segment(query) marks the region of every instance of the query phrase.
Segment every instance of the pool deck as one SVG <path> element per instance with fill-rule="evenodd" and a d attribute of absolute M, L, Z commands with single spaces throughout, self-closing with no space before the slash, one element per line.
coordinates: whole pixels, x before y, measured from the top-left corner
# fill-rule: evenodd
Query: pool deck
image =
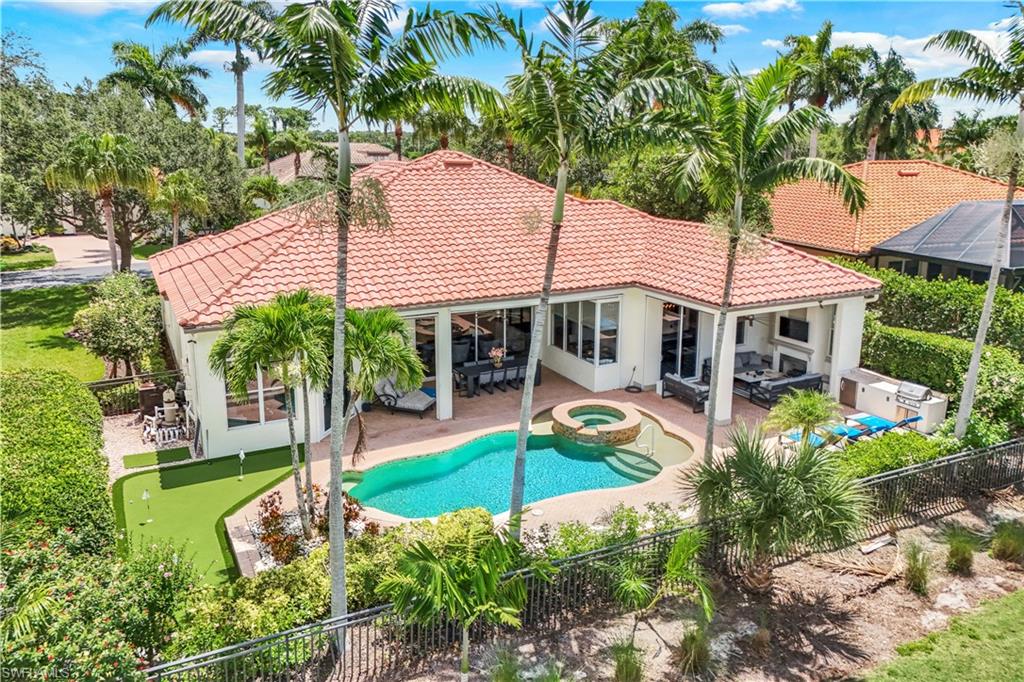
<path fill-rule="evenodd" d="M 530 504 L 523 525 L 528 528 L 574 520 L 592 523 L 603 511 L 622 503 L 638 507 L 651 503 L 669 503 L 687 513 L 678 482 L 680 473 L 700 460 L 704 445 L 705 415 L 693 413 L 689 406 L 674 398 L 662 399 L 656 392 L 628 393 L 624 389 L 594 393 L 553 372 L 544 370 L 542 384 L 535 389 L 534 415 L 567 401 L 596 399 L 626 403 L 657 419 L 665 431 L 688 442 L 694 450 L 694 456 L 684 463 L 665 467 L 659 475 L 648 481 L 620 488 L 580 491 Z M 454 400 L 454 418 L 446 421 L 400 413 L 391 414 L 379 407 L 365 414 L 369 448 L 354 465 L 351 454 L 355 441 L 355 423 L 351 424 L 346 440 L 345 470 L 364 470 L 385 462 L 447 450 L 480 436 L 497 431 L 516 429 L 522 392 L 509 389 L 506 393 L 482 394 L 472 398 L 457 396 Z M 246 520 L 257 517 L 259 502 L 257 497 L 225 520 L 242 576 L 255 573 L 255 545 Z M 312 446 L 314 482 L 326 489 L 329 478 L 329 437 Z M 768 412 L 734 395 L 733 423 L 743 422 L 752 425 L 765 418 Z M 389 526 L 409 520 L 375 509 L 367 509 L 367 516 Z M 290 478 L 277 486 L 286 509 L 295 507 L 294 487 Z M 725 446 L 729 427 L 715 427 L 715 447 Z M 506 514 L 494 517 L 500 522 L 506 521 Z"/>

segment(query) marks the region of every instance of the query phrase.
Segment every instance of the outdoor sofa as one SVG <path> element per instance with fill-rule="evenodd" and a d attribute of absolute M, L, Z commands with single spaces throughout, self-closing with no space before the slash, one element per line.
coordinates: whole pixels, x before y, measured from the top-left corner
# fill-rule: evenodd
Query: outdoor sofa
<path fill-rule="evenodd" d="M 767 380 L 751 385 L 749 400 L 753 403 L 770 410 L 782 396 L 794 390 L 803 389 L 822 390 L 823 384 L 823 376 L 819 373 L 811 373 L 793 377 L 786 377 L 775 380 Z"/>
<path fill-rule="evenodd" d="M 709 395 L 709 386 L 699 383 L 694 380 L 683 379 L 675 374 L 665 374 L 662 379 L 662 386 L 661 395 L 663 399 L 670 396 L 674 396 L 691 405 L 694 413 L 704 412 L 706 402 Z"/>

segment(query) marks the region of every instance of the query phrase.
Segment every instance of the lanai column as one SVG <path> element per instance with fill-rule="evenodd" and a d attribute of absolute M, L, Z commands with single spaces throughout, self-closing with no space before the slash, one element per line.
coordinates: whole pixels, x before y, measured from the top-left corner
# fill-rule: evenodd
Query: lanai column
<path fill-rule="evenodd" d="M 436 412 L 437 419 L 442 420 L 453 419 L 453 385 L 451 336 L 452 332 L 451 317 L 451 312 L 449 308 L 440 308 L 437 314 L 435 326 L 435 381 L 437 405 Z"/>
<path fill-rule="evenodd" d="M 858 367 L 860 363 L 861 347 L 866 301 L 862 298 L 843 300 L 836 304 L 832 354 L 829 382 L 830 393 L 835 397 L 839 398 L 840 376 L 843 371 Z"/>
<path fill-rule="evenodd" d="M 736 313 L 729 313 L 726 318 L 717 387 L 712 388 L 716 391 L 717 399 L 715 421 L 716 425 L 727 425 L 731 423 L 734 377 L 735 353 L 735 346 L 737 317 Z M 719 317 L 717 313 L 714 317 L 714 329 L 718 330 Z"/>

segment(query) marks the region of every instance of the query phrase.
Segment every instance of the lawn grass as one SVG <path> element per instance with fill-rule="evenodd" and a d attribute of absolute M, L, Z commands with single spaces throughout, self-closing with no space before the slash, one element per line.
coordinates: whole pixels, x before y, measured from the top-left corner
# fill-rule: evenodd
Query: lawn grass
<path fill-rule="evenodd" d="M 954 618 L 947 630 L 933 633 L 919 640 L 898 647 L 899 658 L 868 675 L 865 679 L 871 682 L 894 680 L 917 682 L 935 682 L 949 680 L 966 680 L 1012 682 L 1024 682 L 1024 589 L 997 600 L 987 602 L 975 613 Z"/>
<path fill-rule="evenodd" d="M 134 259 L 145 260 L 156 253 L 167 249 L 171 247 L 171 243 L 164 243 L 162 244 L 146 244 L 133 246 L 132 251 L 132 255 Z"/>
<path fill-rule="evenodd" d="M 87 305 L 90 299 L 89 285 L 71 286 L 30 289 L 4 292 L 0 298 L 0 365 L 5 369 L 32 368 L 62 369 L 83 381 L 91 381 L 103 379 L 106 364 L 77 341 L 63 336 L 72 326 L 75 312 Z"/>
<path fill-rule="evenodd" d="M 125 468 L 130 469 L 182 461 L 190 459 L 190 449 L 187 447 L 179 447 L 171 449 L 128 455 L 123 458 Z"/>
<path fill-rule="evenodd" d="M 117 480 L 113 488 L 113 499 L 118 528 L 123 529 L 136 545 L 154 541 L 167 541 L 183 549 L 210 584 L 221 584 L 237 576 L 237 569 L 227 541 L 224 519 L 245 504 L 286 478 L 291 472 L 289 447 L 285 447 L 246 454 L 244 479 L 239 480 L 239 459 L 231 456 L 130 474 Z M 149 507 L 141 498 L 144 490 L 149 490 Z"/>
<path fill-rule="evenodd" d="M 0 271 L 7 272 L 23 270 L 32 270 L 50 267 L 56 264 L 56 260 L 51 248 L 40 245 L 35 245 L 24 251 L 19 253 L 0 255 Z"/>

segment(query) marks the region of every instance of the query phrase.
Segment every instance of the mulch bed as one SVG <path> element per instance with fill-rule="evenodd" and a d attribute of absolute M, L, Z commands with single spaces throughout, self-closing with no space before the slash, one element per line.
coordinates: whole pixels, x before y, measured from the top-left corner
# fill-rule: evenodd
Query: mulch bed
<path fill-rule="evenodd" d="M 889 545 L 865 557 L 855 548 L 810 558 L 777 568 L 775 590 L 770 600 L 748 596 L 732 581 L 717 581 L 716 615 L 710 630 L 714 667 L 703 679 L 752 680 L 841 680 L 862 673 L 894 657 L 896 646 L 948 626 L 950 617 L 973 610 L 982 600 L 996 598 L 1024 588 L 1024 567 L 997 561 L 982 552 L 975 552 L 973 574 L 966 576 L 951 575 L 944 567 L 946 549 L 941 537 L 945 525 L 956 522 L 979 531 L 990 529 L 995 521 L 1009 518 L 1024 519 L 1024 495 L 1014 493 L 979 499 L 937 518 L 897 532 L 899 547 Z M 592 615 L 572 629 L 545 637 L 524 633 L 512 643 L 529 671 L 554 658 L 563 664 L 563 679 L 610 680 L 613 671 L 609 645 L 630 635 L 634 616 L 610 611 Z M 637 630 L 636 643 L 645 650 L 645 680 L 682 680 L 678 667 L 676 646 L 696 615 L 691 605 L 677 601 L 665 601 Z M 901 551 L 911 539 L 920 542 L 933 558 L 928 597 L 911 593 L 903 584 Z M 422 681 L 458 679 L 454 651 L 452 657 L 441 657 L 428 672 L 409 678 Z M 485 652 L 474 655 L 474 668 L 494 659 L 489 644 Z"/>

